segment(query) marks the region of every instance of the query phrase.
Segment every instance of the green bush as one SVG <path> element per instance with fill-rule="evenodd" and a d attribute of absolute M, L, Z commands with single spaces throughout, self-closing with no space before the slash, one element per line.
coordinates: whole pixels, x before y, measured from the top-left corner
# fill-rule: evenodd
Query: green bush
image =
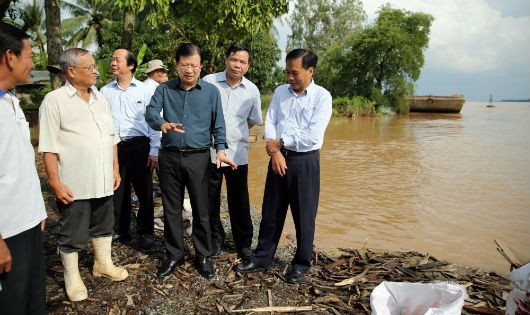
<path fill-rule="evenodd" d="M 51 86 L 52 85 L 48 84 L 47 85 L 41 88 L 37 89 L 33 89 L 30 93 L 30 99 L 33 106 L 31 107 L 39 108 L 46 94 L 50 92 L 51 90 Z"/>
<path fill-rule="evenodd" d="M 271 93 L 269 94 L 261 94 L 261 107 L 262 111 L 264 114 L 265 115 L 271 103 L 273 94 Z"/>
<path fill-rule="evenodd" d="M 344 117 L 367 116 L 374 116 L 378 113 L 375 108 L 374 103 L 361 96 L 355 96 L 353 97 L 342 97 L 334 98 L 332 102 L 333 112 L 333 117 Z"/>

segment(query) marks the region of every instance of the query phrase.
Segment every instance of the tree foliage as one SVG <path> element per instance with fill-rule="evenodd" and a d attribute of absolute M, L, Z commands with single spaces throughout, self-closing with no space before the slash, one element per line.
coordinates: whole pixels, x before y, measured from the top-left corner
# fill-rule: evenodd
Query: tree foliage
<path fill-rule="evenodd" d="M 121 46 L 132 50 L 134 35 L 134 31 L 136 23 L 136 15 L 143 14 L 143 19 L 150 24 L 156 27 L 160 21 L 164 20 L 167 16 L 170 6 L 176 0 L 115 0 L 114 2 L 115 6 L 121 9 L 123 13 L 123 29 L 121 41 Z"/>
<path fill-rule="evenodd" d="M 362 7 L 362 3 L 358 0 L 298 0 L 291 19 L 292 33 L 289 37 L 287 48 L 290 50 L 296 48 L 303 48 L 311 50 L 319 55 L 326 51 L 329 46 L 344 39 L 349 33 L 361 26 L 361 23 L 366 17 Z"/>
<path fill-rule="evenodd" d="M 48 64 L 58 64 L 59 58 L 62 51 L 61 22 L 60 0 L 45 0 L 46 30 L 47 52 Z M 51 78 L 52 88 L 54 89 L 59 87 L 61 83 L 56 75 L 50 74 Z"/>
<path fill-rule="evenodd" d="M 385 6 L 380 9 L 378 17 L 373 25 L 368 26 L 361 32 L 352 37 L 349 43 L 347 58 L 352 74 L 353 80 L 344 83 L 350 83 L 352 94 L 363 96 L 374 101 L 377 107 L 383 106 L 390 107 L 402 112 L 407 112 L 405 96 L 414 92 L 414 83 L 419 77 L 424 61 L 424 51 L 428 46 L 430 27 L 433 20 L 432 16 L 422 13 L 415 13 Z"/>
<path fill-rule="evenodd" d="M 319 63 L 314 75 L 316 82 L 327 88 L 334 96 L 360 96 L 372 101 L 377 109 L 383 106 L 392 108 L 401 112 L 407 112 L 405 96 L 414 92 L 414 83 L 419 77 L 424 61 L 424 51 L 427 47 L 430 28 L 433 19 L 430 15 L 393 8 L 387 5 L 380 8 L 375 23 L 363 25 L 365 15 L 358 0 L 327 1 L 323 0 L 299 0 L 293 15 L 293 32 L 289 40 L 289 48 L 302 47 L 313 50 L 319 57 Z"/>
<path fill-rule="evenodd" d="M 62 22 L 62 32 L 65 38 L 68 38 L 66 45 L 71 47 L 80 44 L 84 49 L 94 43 L 101 47 L 103 43 L 103 29 L 111 22 L 116 11 L 113 11 L 113 4 L 107 0 L 78 0 L 74 1 L 70 0 L 68 1 L 62 1 L 63 8 L 72 14 L 72 17 L 67 19 Z"/>
<path fill-rule="evenodd" d="M 32 47 L 35 46 L 38 50 L 34 57 L 34 62 L 37 69 L 44 69 L 47 63 L 45 44 L 46 40 L 45 31 L 45 26 L 44 9 L 40 2 L 41 1 L 34 0 L 31 2 L 11 7 L 10 17 L 9 19 L 22 30 L 30 35 Z"/>

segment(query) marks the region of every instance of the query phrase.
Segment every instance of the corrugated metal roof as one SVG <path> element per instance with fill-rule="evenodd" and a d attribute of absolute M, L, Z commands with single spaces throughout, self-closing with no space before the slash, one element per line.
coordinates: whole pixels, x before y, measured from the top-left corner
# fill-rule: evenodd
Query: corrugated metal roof
<path fill-rule="evenodd" d="M 45 81 L 49 81 L 50 79 L 50 73 L 46 70 L 32 70 L 30 74 L 30 78 L 32 82 Z"/>

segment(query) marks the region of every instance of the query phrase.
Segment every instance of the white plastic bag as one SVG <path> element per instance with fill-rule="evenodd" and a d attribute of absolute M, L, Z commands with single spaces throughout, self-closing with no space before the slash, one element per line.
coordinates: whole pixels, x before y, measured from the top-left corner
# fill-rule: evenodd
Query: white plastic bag
<path fill-rule="evenodd" d="M 530 263 L 529 263 L 519 268 L 514 270 L 510 274 L 511 282 L 514 288 L 509 294 L 506 301 L 506 315 L 521 315 L 530 313 Z"/>
<path fill-rule="evenodd" d="M 446 283 L 420 283 L 388 282 L 384 281 L 373 290 L 370 297 L 370 302 L 373 315 L 460 315 L 464 304 L 464 300 L 467 296 L 465 288 L 461 285 Z"/>

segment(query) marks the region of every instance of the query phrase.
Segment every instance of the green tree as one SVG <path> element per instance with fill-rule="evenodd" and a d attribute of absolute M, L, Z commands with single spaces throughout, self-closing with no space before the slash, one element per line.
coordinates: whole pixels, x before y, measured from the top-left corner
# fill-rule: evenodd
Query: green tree
<path fill-rule="evenodd" d="M 48 64 L 58 64 L 59 58 L 62 51 L 61 28 L 60 5 L 60 0 L 45 0 L 46 26 L 47 55 L 48 60 Z M 60 82 L 55 75 L 50 74 L 51 78 L 52 88 L 54 89 L 60 86 Z"/>
<path fill-rule="evenodd" d="M 287 48 L 290 50 L 296 48 L 303 48 L 311 50 L 319 55 L 325 52 L 328 47 L 334 43 L 341 42 L 351 31 L 360 27 L 366 16 L 363 10 L 361 1 L 357 0 L 297 0 L 294 12 L 291 18 L 292 33 L 289 37 Z"/>
<path fill-rule="evenodd" d="M 352 34 L 361 30 L 361 24 L 366 18 L 361 2 L 357 0 L 298 0 L 291 18 L 292 33 L 289 37 L 287 48 L 288 51 L 295 48 L 303 48 L 314 51 L 319 58 L 318 64 L 314 76 L 316 82 L 325 87 L 334 95 L 345 95 L 334 82 L 343 80 L 343 71 L 344 65 L 343 54 L 347 49 L 345 39 Z"/>
<path fill-rule="evenodd" d="M 4 0 L 0 1 L 0 17 L 5 17 L 7 13 L 8 14 L 11 15 L 10 8 L 12 5 L 16 5 L 18 1 L 19 0 Z M 13 17 L 12 18 L 13 20 Z"/>
<path fill-rule="evenodd" d="M 205 73 L 211 73 L 223 65 L 224 51 L 227 46 L 235 42 L 248 44 L 262 32 L 269 32 L 272 26 L 274 18 L 288 12 L 288 0 L 220 0 L 213 5 L 210 0 L 185 0 L 172 7 L 171 12 L 176 18 L 175 23 L 171 27 L 171 33 L 181 41 L 190 41 L 200 46 L 206 56 L 203 68 Z"/>
<path fill-rule="evenodd" d="M 32 46 L 37 46 L 38 52 L 34 58 L 35 65 L 37 69 L 43 69 L 46 65 L 46 52 L 44 46 L 46 39 L 44 32 L 45 23 L 44 14 L 44 9 L 37 0 L 33 0 L 31 3 L 27 3 L 21 6 L 14 6 L 13 9 L 12 19 L 14 18 L 13 22 L 19 26 L 23 31 L 28 33 L 31 36 Z"/>
<path fill-rule="evenodd" d="M 346 63 L 344 67 L 349 69 L 346 79 L 335 83 L 344 86 L 343 90 L 349 90 L 348 84 L 352 88 L 348 94 L 363 96 L 375 102 L 376 108 L 383 106 L 392 108 L 399 112 L 408 112 L 405 96 L 414 92 L 414 83 L 419 77 L 424 61 L 424 51 L 428 46 L 430 27 L 433 20 L 432 16 L 422 13 L 415 13 L 404 10 L 396 9 L 383 5 L 374 24 L 365 28 L 362 32 L 354 34 L 350 39 L 344 60 Z"/>
<path fill-rule="evenodd" d="M 281 51 L 277 44 L 277 42 L 270 30 L 261 30 L 256 36 L 252 38 L 246 43 L 251 51 L 253 57 L 253 61 L 246 77 L 258 86 L 262 94 L 272 92 L 277 85 L 285 81 L 285 77 L 284 73 L 277 63 L 281 56 Z M 224 61 L 223 63 L 222 69 L 224 69 Z"/>
<path fill-rule="evenodd" d="M 109 24 L 112 19 L 113 9 L 113 2 L 106 0 L 77 0 L 74 2 L 62 1 L 63 8 L 71 13 L 72 17 L 62 22 L 62 31 L 65 38 L 69 38 L 66 44 L 68 46 L 74 46 L 80 43 L 84 49 L 95 42 L 100 48 L 103 43 L 103 29 Z"/>
<path fill-rule="evenodd" d="M 270 32 L 273 18 L 287 12 L 287 1 L 256 1 L 224 1 L 214 4 L 210 1 L 202 0 L 185 0 L 179 1 L 172 5 L 166 17 L 159 19 L 156 25 L 148 22 L 146 17 L 147 7 L 142 12 L 135 21 L 134 39 L 131 50 L 137 52 L 144 43 L 147 47 L 143 60 L 160 59 L 171 69 L 169 75 L 172 79 L 176 76 L 174 55 L 177 47 L 184 42 L 192 42 L 198 45 L 203 51 L 204 58 L 203 75 L 224 69 L 224 57 L 225 49 L 232 43 L 243 43 L 250 47 L 253 52 L 255 62 L 248 75 L 261 88 L 272 89 L 277 82 L 277 67 L 276 63 L 280 55 L 280 50 Z M 96 54 L 96 58 L 101 60 L 108 58 L 121 40 L 121 23 L 115 22 L 108 25 L 103 35 L 103 44 Z M 140 79 L 144 78 L 141 67 L 135 76 Z M 247 3 L 248 8 L 244 8 L 243 3 Z"/>
<path fill-rule="evenodd" d="M 159 22 L 166 18 L 171 4 L 175 2 L 175 0 L 116 0 L 114 5 L 123 10 L 123 21 L 122 46 L 128 49 L 132 49 L 133 46 L 134 30 L 136 22 L 136 16 L 142 13 L 148 23 L 156 27 Z"/>

